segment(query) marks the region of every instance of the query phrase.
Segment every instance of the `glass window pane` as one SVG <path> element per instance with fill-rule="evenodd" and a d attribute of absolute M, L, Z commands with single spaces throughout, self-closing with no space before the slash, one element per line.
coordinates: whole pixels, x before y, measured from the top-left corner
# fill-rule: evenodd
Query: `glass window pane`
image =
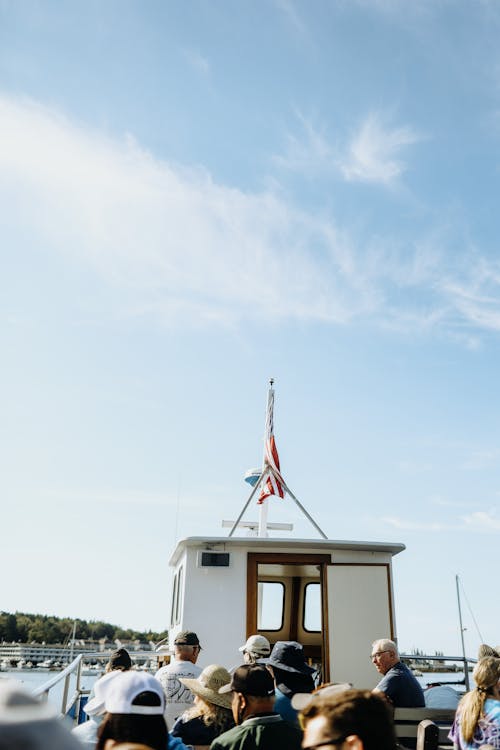
<path fill-rule="evenodd" d="M 258 630 L 270 631 L 273 630 L 277 631 L 281 629 L 283 624 L 284 590 L 284 584 L 277 582 L 258 582 L 258 619 L 257 624 Z"/>
<path fill-rule="evenodd" d="M 319 583 L 310 583 L 306 585 L 304 593 L 304 621 L 303 626 L 306 631 L 319 632 L 321 631 L 321 587 Z"/>
<path fill-rule="evenodd" d="M 172 596 L 171 611 L 170 624 L 172 628 L 176 623 L 175 617 L 176 611 L 177 592 L 178 582 L 178 573 L 177 572 L 174 576 L 173 589 Z"/>

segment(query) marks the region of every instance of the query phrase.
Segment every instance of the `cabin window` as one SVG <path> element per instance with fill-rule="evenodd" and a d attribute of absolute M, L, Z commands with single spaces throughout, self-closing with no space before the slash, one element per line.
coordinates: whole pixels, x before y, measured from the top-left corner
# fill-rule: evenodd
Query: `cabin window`
<path fill-rule="evenodd" d="M 279 631 L 283 627 L 285 587 L 282 582 L 259 581 L 258 586 L 258 611 L 257 626 L 258 630 L 269 631 Z"/>
<path fill-rule="evenodd" d="M 178 584 L 176 602 L 176 624 L 180 623 L 181 617 L 181 604 L 182 594 L 183 572 L 183 568 L 181 567 L 178 572 Z"/>
<path fill-rule="evenodd" d="M 182 567 L 174 574 L 171 611 L 171 627 L 172 627 L 179 623 L 181 618 L 182 583 L 183 571 Z"/>
<path fill-rule="evenodd" d="M 319 583 L 312 582 L 307 584 L 306 585 L 304 591 L 304 601 L 303 624 L 304 630 L 311 632 L 321 632 L 321 587 Z"/>
<path fill-rule="evenodd" d="M 174 575 L 172 595 L 171 611 L 170 622 L 172 627 L 177 623 L 175 618 L 177 602 L 178 584 L 178 570 Z"/>

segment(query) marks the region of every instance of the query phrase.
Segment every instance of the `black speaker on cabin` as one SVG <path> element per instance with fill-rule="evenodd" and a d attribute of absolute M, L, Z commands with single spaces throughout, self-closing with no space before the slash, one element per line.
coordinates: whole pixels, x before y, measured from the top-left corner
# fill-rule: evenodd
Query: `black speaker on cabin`
<path fill-rule="evenodd" d="M 229 567 L 230 563 L 230 553 L 226 552 L 202 551 L 198 554 L 198 567 Z"/>

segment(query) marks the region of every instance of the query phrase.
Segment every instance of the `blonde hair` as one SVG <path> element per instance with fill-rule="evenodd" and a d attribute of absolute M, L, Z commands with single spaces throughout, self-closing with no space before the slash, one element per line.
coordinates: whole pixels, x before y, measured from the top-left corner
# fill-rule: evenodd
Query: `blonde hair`
<path fill-rule="evenodd" d="M 185 712 L 184 717 L 186 720 L 196 718 L 201 718 L 206 727 L 214 726 L 218 736 L 234 726 L 234 722 L 231 709 L 214 704 L 197 695 L 195 704 Z"/>
<path fill-rule="evenodd" d="M 492 657 L 485 657 L 478 662 L 473 671 L 473 677 L 476 684 L 476 687 L 465 695 L 461 700 L 458 707 L 460 715 L 460 725 L 462 735 L 466 743 L 471 743 L 473 739 L 479 719 L 484 716 L 484 705 L 487 697 L 493 695 L 493 689 L 500 679 L 500 658 Z"/>

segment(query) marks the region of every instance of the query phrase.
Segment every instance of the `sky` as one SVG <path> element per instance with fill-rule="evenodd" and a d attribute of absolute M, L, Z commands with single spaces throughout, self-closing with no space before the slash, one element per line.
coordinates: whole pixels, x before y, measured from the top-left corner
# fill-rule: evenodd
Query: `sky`
<path fill-rule="evenodd" d="M 396 624 L 401 650 L 461 652 L 454 576 L 460 575 L 466 652 L 475 657 L 479 642 L 499 643 L 500 600 L 493 594 L 500 527 L 500 445 L 498 379 L 500 359 L 500 254 L 498 249 L 500 166 L 500 4 L 492 0 L 237 0 L 147 0 L 0 0 L 0 386 L 1 610 L 35 612 L 106 621 L 143 630 L 167 628 L 170 579 L 168 560 L 177 539 L 192 535 L 226 535 L 221 519 L 235 519 L 249 496 L 243 473 L 261 463 L 268 379 L 275 378 L 275 433 L 283 474 L 290 488 L 329 538 L 404 543 L 407 549 L 394 558 Z M 292 502 L 270 498 L 269 521 L 294 523 L 294 535 L 314 538 L 318 535 Z M 244 518 L 257 518 L 255 505 Z"/>

